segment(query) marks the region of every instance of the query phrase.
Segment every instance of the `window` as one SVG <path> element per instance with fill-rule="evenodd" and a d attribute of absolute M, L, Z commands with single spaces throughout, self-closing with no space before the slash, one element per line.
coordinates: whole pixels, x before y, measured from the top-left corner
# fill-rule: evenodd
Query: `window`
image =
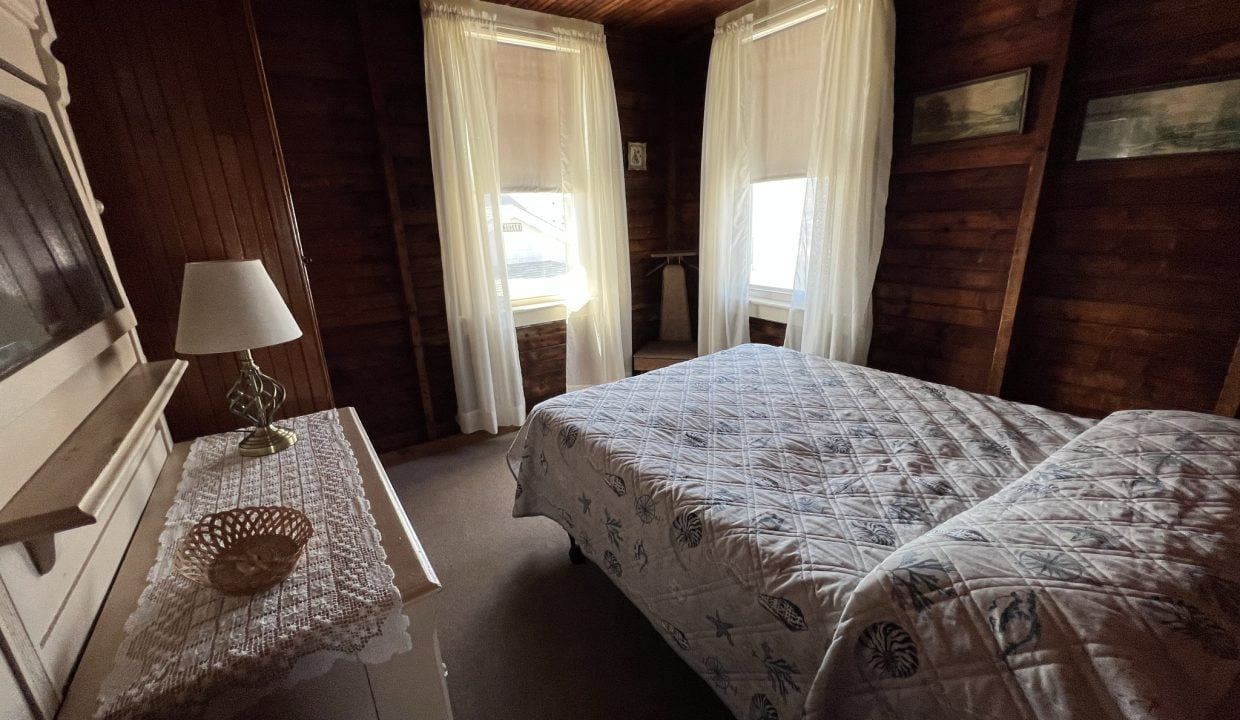
<path fill-rule="evenodd" d="M 564 282 L 567 276 L 571 236 L 568 231 L 567 197 L 561 192 L 504 192 L 501 201 L 501 218 L 510 297 L 516 301 L 551 301 L 562 298 L 565 294 Z"/>
<path fill-rule="evenodd" d="M 793 287 L 804 210 L 807 179 L 802 177 L 754 182 L 751 187 L 753 248 L 750 275 L 750 286 L 763 289 L 791 291 Z"/>
<path fill-rule="evenodd" d="M 751 218 L 752 256 L 750 283 L 753 298 L 775 304 L 786 303 L 794 283 L 802 227 L 805 220 L 809 147 L 812 143 L 814 108 L 822 33 L 822 17 L 813 15 L 776 25 L 757 34 L 753 40 L 756 68 L 754 145 L 751 192 L 752 212 Z"/>
<path fill-rule="evenodd" d="M 519 38 L 500 37 L 497 55 L 498 148 L 502 189 L 501 218 L 510 297 L 516 306 L 561 301 L 566 293 L 567 272 L 574 253 L 574 237 L 569 230 L 569 197 L 562 191 L 559 125 L 559 58 L 557 52 Z"/>

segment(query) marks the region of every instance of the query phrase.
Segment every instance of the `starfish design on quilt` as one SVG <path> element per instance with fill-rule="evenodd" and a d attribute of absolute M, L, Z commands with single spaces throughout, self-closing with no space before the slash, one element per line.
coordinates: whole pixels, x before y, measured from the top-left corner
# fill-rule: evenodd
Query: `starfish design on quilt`
<path fill-rule="evenodd" d="M 725 637 L 731 646 L 735 646 L 730 631 L 735 625 L 725 621 L 721 618 L 721 614 L 717 609 L 715 615 L 707 615 L 706 618 L 715 626 L 716 638 Z"/>
<path fill-rule="evenodd" d="M 793 679 L 793 675 L 798 674 L 799 670 L 796 665 L 782 658 L 775 657 L 772 649 L 768 643 L 764 641 L 760 644 L 764 654 L 762 661 L 773 689 L 779 693 L 782 699 L 786 699 L 789 688 L 799 693 L 800 689 Z M 757 657 L 756 651 L 753 655 Z"/>
<path fill-rule="evenodd" d="M 1006 598 L 995 598 L 987 610 L 989 623 L 1001 646 L 1001 656 L 1005 658 L 1029 646 L 1035 645 L 1040 637 L 1041 631 L 1036 594 L 1032 591 L 1020 592 L 1013 592 Z"/>

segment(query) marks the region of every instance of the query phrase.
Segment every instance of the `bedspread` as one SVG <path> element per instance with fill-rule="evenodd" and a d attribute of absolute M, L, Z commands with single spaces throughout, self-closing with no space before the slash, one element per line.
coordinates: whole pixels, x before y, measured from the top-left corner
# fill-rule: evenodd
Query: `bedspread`
<path fill-rule="evenodd" d="M 800 718 L 809 690 L 826 691 L 815 679 L 858 584 L 899 549 L 929 533 L 965 543 L 976 539 L 971 527 L 939 525 L 1013 483 L 1090 425 L 1092 421 L 770 346 L 746 345 L 640 376 L 554 398 L 536 408 L 515 441 L 508 460 L 518 481 L 514 516 L 544 515 L 558 521 L 662 633 L 680 656 L 708 681 L 739 718 Z"/>
<path fill-rule="evenodd" d="M 892 554 L 856 588 L 817 676 L 808 706 L 810 718 L 1240 718 L 1240 420 L 1187 412 L 1126 410 L 1109 416 L 1051 456 L 1022 479 Z"/>

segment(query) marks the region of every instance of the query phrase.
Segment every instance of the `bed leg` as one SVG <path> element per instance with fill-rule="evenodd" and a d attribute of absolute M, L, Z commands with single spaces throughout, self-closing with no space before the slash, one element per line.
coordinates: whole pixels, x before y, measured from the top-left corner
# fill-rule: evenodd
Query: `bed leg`
<path fill-rule="evenodd" d="M 569 535 L 570 544 L 569 553 L 569 559 L 572 564 L 582 564 L 587 560 L 581 548 L 573 537 Z"/>

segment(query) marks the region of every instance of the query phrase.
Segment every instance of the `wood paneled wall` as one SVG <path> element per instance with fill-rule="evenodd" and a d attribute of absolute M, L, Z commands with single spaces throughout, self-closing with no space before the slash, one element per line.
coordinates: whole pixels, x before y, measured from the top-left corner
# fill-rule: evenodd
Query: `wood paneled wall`
<path fill-rule="evenodd" d="M 1240 153 L 1232 152 L 1075 162 L 1080 125 L 1088 98 L 1145 87 L 1240 74 L 1240 6 L 1232 0 L 1133 3 L 1119 0 L 1082 3 L 1069 78 L 1064 87 L 1050 165 L 1035 228 L 1005 391 L 1012 397 L 1091 416 L 1127 407 L 1172 407 L 1235 414 L 1237 397 L 1220 398 L 1230 365 L 1233 383 L 1240 383 L 1235 359 L 1240 335 Z"/>
<path fill-rule="evenodd" d="M 144 350 L 150 359 L 173 358 L 183 264 L 188 261 L 231 258 L 262 258 L 305 333 L 301 340 L 256 352 L 257 361 L 289 389 L 285 413 L 295 415 L 333 406 L 333 402 L 279 155 L 242 4 L 187 0 L 170 5 L 152 0 L 50 0 L 51 11 L 61 36 L 54 50 L 66 65 L 72 94 L 69 111 L 95 193 L 104 206 L 103 220 L 118 268 L 139 323 Z M 240 422 L 226 411 L 225 395 L 238 373 L 232 356 L 190 357 L 190 368 L 166 412 L 171 430 L 178 439 L 235 428 Z"/>
<path fill-rule="evenodd" d="M 1072 0 L 990 0 L 980 3 L 945 3 L 932 0 L 908 0 L 898 5 L 894 151 L 884 245 L 874 291 L 874 333 L 868 362 L 876 367 L 978 391 L 999 392 L 1024 264 L 1037 203 L 1073 17 Z M 913 98 L 918 94 L 941 86 L 1033 66 L 1025 129 L 1022 134 L 917 146 L 910 145 Z"/>
<path fill-rule="evenodd" d="M 288 171 L 337 403 L 356 406 L 379 450 L 393 450 L 456 432 L 455 407 L 426 111 L 421 20 L 416 3 L 393 0 L 306 3 L 289 0 L 253 0 L 256 34 Z M 667 247 L 669 163 L 667 94 L 664 88 L 664 43 L 650 33 L 639 35 L 608 34 L 623 139 L 648 143 L 649 170 L 626 173 L 633 288 L 635 348 L 658 335 L 659 278 L 645 275 L 653 265 L 648 253 Z M 565 329 L 563 321 L 520 328 L 518 335 L 527 399 L 530 405 L 564 391 Z"/>
<path fill-rule="evenodd" d="M 1240 152 L 1083 162 L 1073 160 L 1086 100 L 1098 95 L 1240 73 L 1240 5 L 1226 0 L 1158 0 L 1154 2 L 1042 0 L 980 0 L 961 4 L 936 0 L 898 0 L 895 143 L 885 242 L 874 293 L 875 327 L 869 363 L 880 368 L 1091 416 L 1132 407 L 1179 407 L 1235 415 L 1240 402 Z M 1023 134 L 914 147 L 910 143 L 912 98 L 923 91 L 1024 67 L 1034 68 Z M 697 247 L 697 155 L 685 152 L 673 188 L 676 245 Z M 755 342 L 782 343 L 781 324 L 752 319 L 751 336 Z M 701 123 L 689 124 L 686 112 L 675 135 L 678 147 L 700 147 Z M 699 97 L 701 78 L 687 71 L 677 102 L 688 108 Z M 706 60 L 709 38 L 698 48 L 682 42 L 682 69 Z"/>
<path fill-rule="evenodd" d="M 431 172 L 421 52 L 421 25 L 416 3 L 374 2 L 294 2 L 282 0 L 253 0 L 254 27 L 284 155 L 320 324 L 327 363 L 338 404 L 355 406 L 379 451 L 393 450 L 455 432 L 455 406 Z"/>
<path fill-rule="evenodd" d="M 668 218 L 671 175 L 675 160 L 670 132 L 672 112 L 670 88 L 666 78 L 669 61 L 669 43 L 658 33 L 631 34 L 608 32 L 607 43 L 615 81 L 619 119 L 623 141 L 647 142 L 648 167 L 646 171 L 625 171 L 625 182 L 629 232 L 633 314 L 633 347 L 635 351 L 658 337 L 661 302 L 661 275 L 650 273 L 659 263 L 648 254 L 669 248 L 669 229 Z"/>

